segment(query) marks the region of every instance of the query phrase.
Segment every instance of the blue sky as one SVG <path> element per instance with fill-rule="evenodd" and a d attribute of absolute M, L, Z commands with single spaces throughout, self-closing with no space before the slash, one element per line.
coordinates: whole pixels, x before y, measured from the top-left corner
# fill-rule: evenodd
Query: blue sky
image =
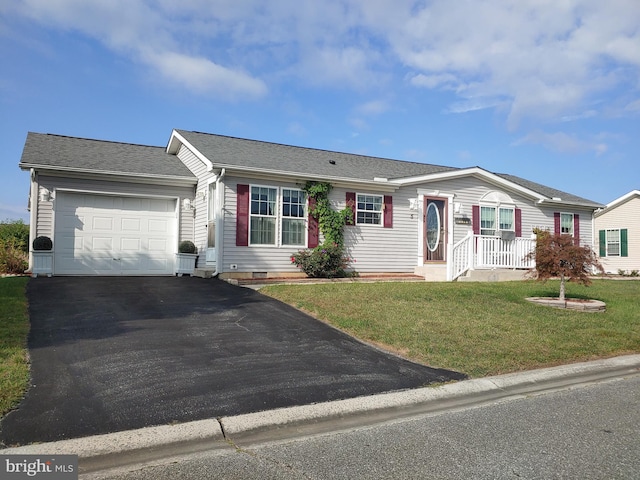
<path fill-rule="evenodd" d="M 165 146 L 172 127 L 317 148 L 459 167 L 479 166 L 493 172 L 515 174 L 604 204 L 640 186 L 640 3 L 636 0 L 583 1 L 571 0 L 423 0 L 266 0 L 14 0 L 0 3 L 0 175 L 0 219 L 27 219 L 28 174 L 17 167 L 28 131 Z"/>

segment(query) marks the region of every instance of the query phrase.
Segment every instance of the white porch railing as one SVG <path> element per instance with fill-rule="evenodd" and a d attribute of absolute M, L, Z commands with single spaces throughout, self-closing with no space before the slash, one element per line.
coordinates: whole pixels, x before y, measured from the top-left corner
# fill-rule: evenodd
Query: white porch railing
<path fill-rule="evenodd" d="M 492 269 L 496 268 L 513 269 L 530 269 L 535 267 L 535 260 L 526 258 L 529 252 L 533 251 L 535 247 L 535 239 L 516 238 L 509 240 L 504 240 L 500 237 L 476 235 L 470 234 L 453 246 L 452 253 L 451 270 L 449 276 L 451 282 L 470 269 Z"/>

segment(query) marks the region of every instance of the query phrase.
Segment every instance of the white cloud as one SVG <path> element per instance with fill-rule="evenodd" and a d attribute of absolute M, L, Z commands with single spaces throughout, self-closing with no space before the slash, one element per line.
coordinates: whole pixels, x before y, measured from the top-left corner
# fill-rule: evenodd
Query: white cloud
<path fill-rule="evenodd" d="M 17 12 L 48 27 L 81 32 L 134 61 L 140 61 L 167 80 L 199 94 L 218 94 L 232 97 L 265 95 L 266 82 L 320 88 L 347 88 L 359 92 L 397 88 L 391 81 L 406 82 L 417 88 L 440 91 L 457 97 L 445 111 L 455 113 L 493 107 L 505 112 L 508 126 L 516 130 L 524 120 L 578 120 L 600 114 L 612 105 L 623 105 L 622 96 L 640 88 L 640 2 L 636 0 L 491 0 L 459 2 L 448 0 L 326 0 L 322 2 L 235 0 L 15 0 L 0 7 L 3 11 Z M 187 68 L 187 73 L 176 72 L 167 62 L 168 58 Z"/>
<path fill-rule="evenodd" d="M 604 154 L 608 149 L 607 144 L 600 141 L 603 135 L 598 136 L 593 140 L 584 140 L 572 135 L 562 132 L 549 133 L 541 131 L 534 131 L 512 143 L 516 146 L 528 144 L 540 145 L 552 151 L 567 154 L 578 154 L 592 151 L 598 156 Z"/>
<path fill-rule="evenodd" d="M 171 52 L 163 52 L 161 53 L 147 53 L 142 55 L 143 60 L 162 74 L 164 78 L 176 84 L 184 87 L 195 93 L 213 93 L 224 98 L 232 98 L 239 95 L 257 97 L 264 95 L 267 90 L 266 85 L 260 80 L 253 78 L 245 73 L 229 69 L 216 64 L 208 59 L 189 56 Z"/>

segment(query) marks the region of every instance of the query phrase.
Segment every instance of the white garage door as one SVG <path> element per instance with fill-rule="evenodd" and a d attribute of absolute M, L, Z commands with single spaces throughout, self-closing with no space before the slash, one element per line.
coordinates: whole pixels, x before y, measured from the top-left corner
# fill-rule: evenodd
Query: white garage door
<path fill-rule="evenodd" d="M 177 232 L 176 201 L 171 199 L 130 197 L 59 192 L 56 199 L 54 258 L 54 273 L 61 275 L 157 275 L 173 274 Z"/>

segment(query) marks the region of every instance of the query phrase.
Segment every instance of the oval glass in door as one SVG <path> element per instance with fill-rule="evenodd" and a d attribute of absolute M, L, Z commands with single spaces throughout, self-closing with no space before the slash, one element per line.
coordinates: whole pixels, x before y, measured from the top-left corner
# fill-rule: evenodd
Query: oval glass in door
<path fill-rule="evenodd" d="M 426 241 L 427 247 L 430 252 L 434 252 L 438 248 L 440 241 L 441 221 L 438 209 L 435 203 L 429 203 L 427 208 L 426 217 Z"/>

